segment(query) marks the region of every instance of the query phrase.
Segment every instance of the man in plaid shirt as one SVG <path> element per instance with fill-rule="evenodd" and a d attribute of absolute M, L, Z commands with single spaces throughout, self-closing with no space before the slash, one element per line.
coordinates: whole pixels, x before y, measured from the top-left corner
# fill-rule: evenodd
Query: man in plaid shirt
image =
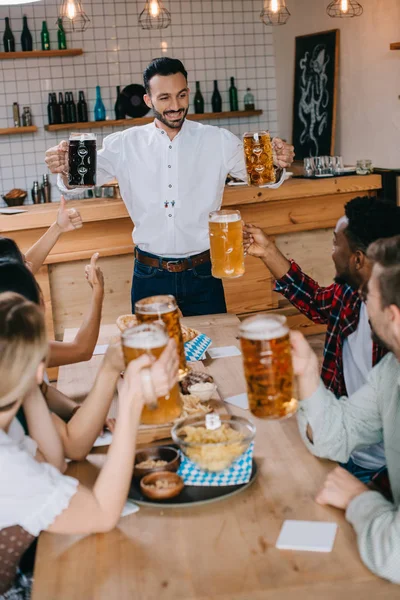
<path fill-rule="evenodd" d="M 364 384 L 369 371 L 385 354 L 386 350 L 373 341 L 365 306 L 357 290 L 363 290 L 370 277 L 372 265 L 366 254 L 368 245 L 378 239 L 400 234 L 400 207 L 371 197 L 357 197 L 346 204 L 344 217 L 339 220 L 334 231 L 332 257 L 336 270 L 334 283 L 327 287 L 322 287 L 303 272 L 298 264 L 286 258 L 259 228 L 247 224 L 244 229 L 245 250 L 251 255 L 261 258 L 276 279 L 275 290 L 283 294 L 293 305 L 314 322 L 327 325 L 322 371 L 321 375 L 326 387 L 338 397 L 351 395 Z M 354 452 L 347 466 L 350 471 L 364 481 L 369 481 L 371 477 L 385 466 L 384 450 L 382 444 Z"/>

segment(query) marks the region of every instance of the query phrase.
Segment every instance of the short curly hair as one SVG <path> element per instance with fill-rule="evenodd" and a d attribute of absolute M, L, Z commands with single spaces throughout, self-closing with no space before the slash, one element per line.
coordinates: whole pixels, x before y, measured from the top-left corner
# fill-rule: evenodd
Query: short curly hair
<path fill-rule="evenodd" d="M 345 205 L 345 214 L 348 220 L 348 225 L 345 231 L 350 247 L 353 252 L 360 250 L 365 254 L 369 245 L 379 239 L 392 237 L 400 234 L 400 208 L 391 202 L 373 197 L 364 196 L 354 198 Z"/>

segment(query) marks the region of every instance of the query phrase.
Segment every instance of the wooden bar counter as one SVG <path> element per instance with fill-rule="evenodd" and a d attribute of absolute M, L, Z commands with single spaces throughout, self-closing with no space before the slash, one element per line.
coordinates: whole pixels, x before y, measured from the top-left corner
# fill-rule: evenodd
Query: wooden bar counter
<path fill-rule="evenodd" d="M 113 323 L 118 315 L 130 312 L 130 292 L 133 264 L 132 222 L 121 199 L 95 199 L 89 200 L 70 201 L 68 206 L 80 209 L 84 224 L 82 229 L 62 236 L 50 254 L 38 278 L 45 297 L 49 331 L 62 340 L 64 329 L 79 326 L 89 302 L 90 292 L 84 276 L 84 266 L 95 251 L 99 251 L 101 258 L 99 263 L 105 274 L 106 292 L 102 323 Z M 325 285 L 332 281 L 333 267 L 330 255 L 332 229 L 343 212 L 344 203 L 359 195 L 375 195 L 381 187 L 381 175 L 351 176 L 318 180 L 294 179 L 287 181 L 278 190 L 262 189 L 244 186 L 226 187 L 222 206 L 240 210 L 244 220 L 260 226 L 273 237 L 285 255 L 295 258 L 309 274 Z M 229 312 L 241 315 L 257 311 L 278 309 L 287 313 L 292 319 L 292 326 L 304 326 L 311 334 L 320 331 L 322 326 L 313 326 L 293 309 L 289 309 L 280 296 L 273 292 L 273 283 L 270 273 L 258 259 L 246 257 L 246 273 L 241 279 L 224 282 Z M 55 220 L 59 203 L 23 206 L 28 212 L 15 215 L 0 215 L 0 234 L 13 238 L 24 252 L 35 242 Z"/>

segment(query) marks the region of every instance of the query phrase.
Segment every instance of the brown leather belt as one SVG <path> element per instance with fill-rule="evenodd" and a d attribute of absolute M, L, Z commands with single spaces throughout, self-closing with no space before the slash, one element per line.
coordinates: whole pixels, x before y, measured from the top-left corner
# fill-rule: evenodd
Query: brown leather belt
<path fill-rule="evenodd" d="M 144 254 L 136 247 L 135 250 L 135 259 L 142 264 L 152 267 L 165 270 L 173 273 L 177 273 L 194 268 L 199 265 L 210 262 L 210 251 L 208 250 L 202 253 L 185 258 L 167 260 L 161 257 L 157 258 L 148 256 Z"/>

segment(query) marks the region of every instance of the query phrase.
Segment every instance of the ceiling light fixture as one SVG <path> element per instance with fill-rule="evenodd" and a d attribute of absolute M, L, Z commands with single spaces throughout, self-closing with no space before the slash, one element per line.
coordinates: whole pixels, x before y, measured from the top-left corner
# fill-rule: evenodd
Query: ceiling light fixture
<path fill-rule="evenodd" d="M 147 0 L 144 8 L 139 17 L 139 23 L 144 30 L 165 29 L 171 24 L 171 14 L 163 5 L 161 0 Z"/>
<path fill-rule="evenodd" d="M 63 24 L 64 28 L 73 31 L 78 32 L 82 32 L 86 30 L 90 20 L 84 11 L 81 2 L 78 0 L 63 0 L 60 10 L 59 15 L 63 20 Z"/>
<path fill-rule="evenodd" d="M 363 12 L 363 8 L 361 4 L 355 0 L 332 0 L 326 9 L 329 16 L 335 18 L 349 18 L 361 16 Z"/>
<path fill-rule="evenodd" d="M 260 14 L 260 18 L 263 23 L 267 25 L 273 25 L 273 26 L 286 24 L 286 23 L 290 17 L 290 13 L 286 6 L 285 0 L 264 0 L 264 6 Z"/>

